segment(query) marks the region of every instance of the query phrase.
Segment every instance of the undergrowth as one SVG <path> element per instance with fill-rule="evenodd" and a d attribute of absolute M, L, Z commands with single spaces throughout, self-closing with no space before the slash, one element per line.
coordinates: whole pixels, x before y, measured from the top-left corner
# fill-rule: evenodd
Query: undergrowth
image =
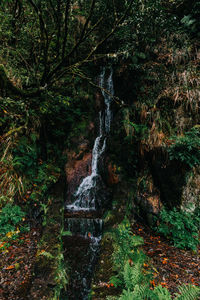
<path fill-rule="evenodd" d="M 130 224 L 126 218 L 113 232 L 107 233 L 113 238 L 114 244 L 114 252 L 112 257 L 116 274 L 115 276 L 111 277 L 110 282 L 115 286 L 122 287 L 122 294 L 117 298 L 115 297 L 115 299 L 123 300 L 169 300 L 173 298 L 167 288 L 163 287 L 160 285 L 153 288 L 151 284 L 152 275 L 151 268 L 149 265 L 148 258 L 144 254 L 140 248 L 143 243 L 142 238 L 137 236 L 133 235 L 131 231 Z M 184 285 L 179 288 L 179 293 L 175 294 L 175 299 L 188 300 L 197 300 L 200 295 L 200 288 L 190 285 Z M 108 297 L 105 299 L 110 300 L 114 297 Z"/>
<path fill-rule="evenodd" d="M 179 161 L 188 165 L 192 168 L 193 167 L 200 164 L 200 132 L 199 127 L 193 127 L 190 131 L 186 132 L 183 136 L 174 136 L 171 138 L 172 144 L 168 149 L 169 156 L 170 160 L 175 160 Z"/>
<path fill-rule="evenodd" d="M 199 242 L 199 231 L 200 217 L 198 208 L 193 212 L 185 210 L 179 210 L 174 208 L 170 211 L 164 208 L 163 208 L 160 213 L 158 220 L 159 224 L 156 230 L 172 241 L 175 247 L 182 249 L 186 249 L 197 250 Z"/>

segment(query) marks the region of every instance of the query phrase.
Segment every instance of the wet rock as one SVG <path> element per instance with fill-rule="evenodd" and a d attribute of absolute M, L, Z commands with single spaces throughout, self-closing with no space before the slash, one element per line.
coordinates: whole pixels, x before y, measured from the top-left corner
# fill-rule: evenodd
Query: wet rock
<path fill-rule="evenodd" d="M 97 111 L 102 111 L 106 108 L 105 107 L 104 99 L 101 93 L 97 92 L 96 94 L 95 103 L 95 107 Z"/>
<path fill-rule="evenodd" d="M 103 214 L 103 211 L 100 210 L 96 211 L 89 211 L 81 210 L 77 211 L 65 210 L 64 217 L 65 215 L 65 219 L 70 218 L 83 218 L 92 219 L 101 218 Z"/>
<path fill-rule="evenodd" d="M 65 167 L 66 177 L 68 187 L 67 196 L 67 203 L 69 203 L 73 202 L 72 196 L 75 192 L 77 188 L 80 184 L 83 179 L 84 178 L 91 174 L 91 166 L 92 154 L 91 152 L 87 153 L 85 153 L 85 152 L 87 148 L 86 144 L 82 144 L 77 155 L 75 152 L 69 152 L 67 153 L 68 157 L 68 162 Z"/>
<path fill-rule="evenodd" d="M 160 193 L 158 189 L 154 184 L 153 178 L 151 174 L 150 173 L 142 174 L 142 172 L 138 178 L 138 180 L 137 184 L 138 188 L 137 195 L 135 199 L 135 205 L 137 208 L 137 212 L 139 216 L 143 218 L 145 222 L 149 224 L 149 225 L 153 225 L 153 216 L 157 215 L 160 211 L 163 205 L 160 198 Z"/>
<path fill-rule="evenodd" d="M 119 176 L 120 175 L 116 174 L 117 169 L 116 165 L 111 165 L 113 164 L 109 163 L 108 168 L 108 185 L 110 185 L 117 184 L 119 181 Z"/>
<path fill-rule="evenodd" d="M 187 180 L 186 184 L 183 189 L 182 195 L 181 208 L 184 210 L 189 208 L 190 210 L 194 210 L 198 205 L 200 201 L 200 167 L 196 167 L 198 168 L 194 168 Z"/>

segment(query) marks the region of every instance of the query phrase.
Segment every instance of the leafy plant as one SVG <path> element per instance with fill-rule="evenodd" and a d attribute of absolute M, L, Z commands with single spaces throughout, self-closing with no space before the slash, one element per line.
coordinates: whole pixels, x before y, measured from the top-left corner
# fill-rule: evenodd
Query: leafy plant
<path fill-rule="evenodd" d="M 19 141 L 18 145 L 17 147 L 13 149 L 13 156 L 14 154 L 13 164 L 14 168 L 21 173 L 24 173 L 28 175 L 34 175 L 35 168 L 37 165 L 37 153 L 36 146 L 35 144 L 31 145 L 26 137 L 22 137 Z"/>
<path fill-rule="evenodd" d="M 135 273 L 137 277 L 137 275 L 135 271 L 132 273 L 132 269 L 129 268 L 129 264 L 135 264 L 135 270 L 140 268 L 142 268 L 143 263 L 145 262 L 146 258 L 145 254 L 137 249 L 143 244 L 143 240 L 141 237 L 133 235 L 131 231 L 130 222 L 125 218 L 123 222 L 116 228 L 108 233 L 114 241 L 114 251 L 112 257 L 114 265 L 114 271 L 118 274 L 111 277 L 110 282 L 116 286 L 120 286 L 122 287 L 126 286 L 126 283 L 129 287 L 133 285 L 129 280 L 129 273 L 131 273 L 133 278 Z M 145 279 L 142 276 L 141 280 Z M 148 275 L 150 274 L 145 274 Z"/>
<path fill-rule="evenodd" d="M 198 236 L 200 217 L 197 211 L 194 213 L 188 211 L 178 210 L 175 207 L 173 210 L 169 211 L 164 208 L 160 211 L 159 221 L 159 225 L 156 230 L 172 240 L 174 245 L 175 246 L 182 249 L 189 249 L 196 250 L 199 242 Z"/>
<path fill-rule="evenodd" d="M 190 131 L 186 132 L 184 136 L 174 136 L 171 138 L 172 144 L 168 149 L 169 156 L 170 160 L 177 160 L 185 163 L 191 167 L 195 166 L 200 164 L 200 131 L 198 127 L 193 127 Z"/>
<path fill-rule="evenodd" d="M 126 218 L 114 231 L 114 244 L 115 249 L 113 255 L 114 268 L 118 273 L 117 275 L 112 277 L 111 281 L 115 286 L 119 286 L 123 287 L 123 291 L 119 298 L 114 299 L 125 300 L 171 300 L 172 296 L 168 290 L 160 285 L 155 287 L 154 289 L 150 288 L 151 271 L 144 269 L 144 262 L 147 258 L 146 256 L 142 255 L 142 251 L 138 249 L 138 246 L 142 245 L 142 241 L 140 237 L 133 236 L 130 229 L 130 224 Z M 200 290 L 198 287 L 190 285 L 184 285 L 179 288 L 180 295 L 177 293 L 175 299 L 187 300 L 188 299 L 193 300 L 197 300 L 200 294 Z M 107 299 L 112 299 L 112 297 L 107 297 Z"/>
<path fill-rule="evenodd" d="M 7 204 L 2 210 L 0 214 L 0 235 L 5 235 L 10 232 L 15 231 L 16 227 L 23 219 L 25 215 L 25 214 L 21 209 L 19 206 L 15 205 Z"/>

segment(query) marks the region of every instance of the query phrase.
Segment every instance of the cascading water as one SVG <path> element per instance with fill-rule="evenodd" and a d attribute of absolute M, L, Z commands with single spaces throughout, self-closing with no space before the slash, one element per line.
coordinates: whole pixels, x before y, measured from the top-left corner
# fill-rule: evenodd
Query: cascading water
<path fill-rule="evenodd" d="M 82 217 L 81 212 L 85 214 L 87 212 L 91 214 L 96 212 L 103 206 L 103 190 L 105 187 L 100 174 L 100 165 L 103 160 L 103 158 L 106 148 L 106 139 L 110 129 L 112 117 L 111 104 L 114 92 L 113 83 L 113 72 L 111 69 L 109 76 L 106 77 L 107 73 L 104 67 L 101 73 L 99 80 L 99 84 L 102 89 L 102 94 L 104 98 L 105 106 L 105 111 L 101 111 L 99 114 L 99 134 L 95 141 L 92 153 L 92 171 L 90 175 L 83 179 L 74 196 L 75 198 L 74 203 L 66 206 L 66 210 L 68 211 L 68 217 L 66 220 L 67 230 L 72 231 L 72 237 L 80 238 L 82 242 L 87 241 L 89 245 L 85 254 L 88 258 L 82 269 L 81 274 L 76 271 L 74 283 L 70 289 L 74 289 L 68 297 L 70 299 L 83 300 L 88 299 L 88 295 L 90 288 L 92 272 L 99 249 L 102 231 L 102 220 L 94 217 L 92 218 Z M 69 213 L 70 211 L 72 216 L 76 211 L 76 217 L 69 218 Z M 79 280 L 79 285 L 81 290 L 77 291 L 76 285 Z M 77 213 L 81 213 L 79 217 L 77 217 Z"/>

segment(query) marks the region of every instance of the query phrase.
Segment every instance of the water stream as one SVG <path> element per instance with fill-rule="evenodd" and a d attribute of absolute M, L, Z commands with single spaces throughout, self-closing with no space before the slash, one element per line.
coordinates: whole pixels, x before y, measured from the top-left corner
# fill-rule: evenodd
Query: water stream
<path fill-rule="evenodd" d="M 75 260 L 79 258 L 80 251 L 82 251 L 80 260 L 82 260 L 82 265 L 81 270 L 76 270 L 75 265 L 80 263 L 80 261 L 75 261 L 74 265 L 74 271 L 73 282 L 71 284 L 71 290 L 68 294 L 68 299 L 84 300 L 88 299 L 90 288 L 92 274 L 99 250 L 102 232 L 102 220 L 99 218 L 91 217 L 91 213 L 97 211 L 102 208 L 105 195 L 102 190 L 105 188 L 100 172 L 100 167 L 103 161 L 106 148 L 106 141 L 108 133 L 109 133 L 112 119 L 112 113 L 111 109 L 112 95 L 114 94 L 113 81 L 113 71 L 106 72 L 105 67 L 101 73 L 99 79 L 99 86 L 103 88 L 102 93 L 105 104 L 105 110 L 99 113 L 99 133 L 94 143 L 92 154 L 92 171 L 90 175 L 83 179 L 74 196 L 75 200 L 73 204 L 66 205 L 66 210 L 72 214 L 71 218 L 68 217 L 65 221 L 65 225 L 66 229 L 72 232 L 72 237 L 70 237 L 70 246 L 67 251 L 73 251 Z M 90 218 L 87 218 L 86 212 L 90 213 Z M 75 211 L 76 213 L 76 217 L 72 217 Z M 81 212 L 84 212 L 84 219 L 82 216 Z M 81 216 L 77 216 L 78 211 Z"/>

